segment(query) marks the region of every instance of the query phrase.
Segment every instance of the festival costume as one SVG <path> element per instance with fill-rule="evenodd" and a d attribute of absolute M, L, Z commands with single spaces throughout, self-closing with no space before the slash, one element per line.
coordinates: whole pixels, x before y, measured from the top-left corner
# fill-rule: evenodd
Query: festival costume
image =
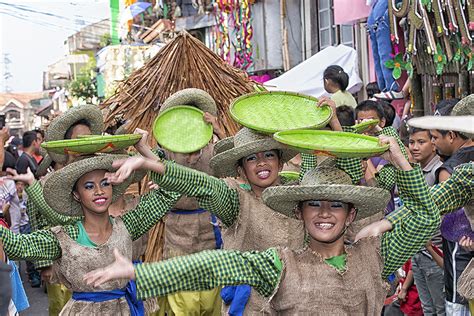
<path fill-rule="evenodd" d="M 17 236 L 5 229 L 1 228 L 0 237 L 3 242 L 5 251 L 12 259 L 55 260 L 54 266 L 61 280 L 75 292 L 63 311 L 63 315 L 75 314 L 82 315 L 90 315 L 97 311 L 105 315 L 121 314 L 130 315 L 130 308 L 123 298 L 124 294 L 122 283 L 110 282 L 99 288 L 89 288 L 82 279 L 84 273 L 102 266 L 106 262 L 110 263 L 114 260 L 112 249 L 116 247 L 124 251 L 130 260 L 132 254 L 131 243 L 145 233 L 162 218 L 167 211 L 178 199 L 180 195 L 157 189 L 142 197 L 140 202 L 136 208 L 124 215 L 111 220 L 113 227 L 112 234 L 104 244 L 88 248 L 79 244 L 81 235 L 80 223 L 58 227 L 48 230 L 39 230 L 30 234 Z M 51 174 L 44 184 L 45 199 L 50 206 L 68 216 L 78 216 L 81 211 L 81 205 L 72 198 L 71 192 L 73 185 L 80 176 L 94 170 L 102 170 L 115 171 L 112 167 L 112 160 L 124 157 L 117 155 L 103 155 L 95 157 L 83 159 L 67 166 L 62 169 Z M 122 195 L 132 180 L 128 180 L 122 184 L 113 186 L 113 200 Z M 111 289 L 118 290 L 108 294 L 104 302 L 93 302 L 104 298 L 104 293 L 96 293 Z M 156 304 L 148 301 L 151 311 L 156 310 Z M 79 293 L 82 291 L 90 291 L 90 293 Z"/>
<path fill-rule="evenodd" d="M 201 208 L 208 210 L 222 221 L 225 227 L 222 233 L 224 244 L 224 249 L 232 249 L 244 251 L 255 250 L 262 250 L 274 246 L 290 247 L 296 249 L 300 248 L 304 242 L 304 234 L 302 221 L 284 216 L 267 207 L 246 185 L 240 185 L 234 178 L 228 178 L 221 180 L 182 166 L 165 161 L 166 170 L 164 175 L 154 175 L 153 181 L 164 188 L 184 194 L 191 197 L 196 197 Z M 244 128 L 232 138 L 233 142 L 226 139 L 216 144 L 216 155 L 212 158 L 210 163 L 216 175 L 223 177 L 237 175 L 237 161 L 242 158 L 254 153 L 269 150 L 277 149 L 281 150 L 283 163 L 287 161 L 297 154 L 295 151 L 289 150 L 269 137 Z M 249 301 L 246 306 L 247 313 L 257 313 L 264 308 L 264 299 L 259 294 L 252 290 Z"/>
<path fill-rule="evenodd" d="M 421 247 L 436 229 L 439 222 L 439 214 L 431 199 L 420 169 L 416 167 L 413 171 L 396 171 L 397 182 L 405 202 L 403 208 L 411 211 L 405 218 L 390 231 L 379 237 L 365 238 L 352 245 L 345 246 L 346 251 L 344 255 L 322 260 L 319 254 L 307 248 L 300 250 L 292 250 L 287 247 L 273 248 L 263 251 L 208 251 L 163 262 L 136 266 L 135 271 L 138 293 L 139 297 L 147 297 L 161 295 L 179 290 L 194 290 L 229 284 L 249 284 L 262 295 L 267 297 L 267 314 L 293 315 L 298 314 L 325 315 L 375 315 L 380 314 L 386 294 L 384 280 L 390 274 L 400 267 L 407 259 Z M 366 199 L 376 202 L 380 197 L 385 205 L 388 198 L 388 192 L 380 194 L 375 198 L 372 194 L 374 189 L 383 191 L 383 189 L 352 186 L 348 175 L 334 186 L 332 197 L 329 189 L 333 184 L 319 180 L 313 181 L 306 181 L 308 189 L 304 186 L 284 186 L 267 188 L 263 194 L 263 199 L 273 205 L 286 201 L 285 196 L 292 200 L 292 207 L 297 199 L 311 199 L 309 187 L 314 186 L 313 193 L 314 198 L 340 199 L 339 189 L 347 188 L 361 217 L 373 215 L 378 208 L 365 201 L 369 209 L 358 208 Z M 316 169 L 305 176 L 303 180 L 323 174 L 330 174 L 325 178 L 330 181 L 332 175 L 340 173 Z M 289 215 L 293 209 L 282 205 L 278 211 Z M 175 167 L 173 171 L 167 170 L 167 177 L 176 172 Z M 246 314 L 259 314 L 256 310 Z"/>

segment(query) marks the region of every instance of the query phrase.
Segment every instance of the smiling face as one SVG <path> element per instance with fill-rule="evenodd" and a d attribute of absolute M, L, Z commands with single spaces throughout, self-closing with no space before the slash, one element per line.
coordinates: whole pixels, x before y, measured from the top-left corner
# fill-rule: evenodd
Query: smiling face
<path fill-rule="evenodd" d="M 281 171 L 283 164 L 279 156 L 279 152 L 275 150 L 266 151 L 252 154 L 242 159 L 242 165 L 241 167 L 244 175 L 247 179 L 250 185 L 252 185 L 262 189 L 272 186 L 279 180 L 279 171 Z"/>
<path fill-rule="evenodd" d="M 311 201 L 306 201 L 301 204 L 300 216 L 303 220 L 307 231 L 316 242 L 329 243 L 335 242 L 343 237 L 345 228 L 354 220 L 356 214 L 355 209 L 350 208 L 349 204 L 337 201 L 325 201 L 309 200 Z"/>
<path fill-rule="evenodd" d="M 84 212 L 89 212 L 99 214 L 107 212 L 109 207 L 112 202 L 112 185 L 108 183 L 105 177 L 106 170 L 95 170 L 83 175 L 76 183 L 74 191 L 73 190 L 74 199 L 80 203 Z"/>

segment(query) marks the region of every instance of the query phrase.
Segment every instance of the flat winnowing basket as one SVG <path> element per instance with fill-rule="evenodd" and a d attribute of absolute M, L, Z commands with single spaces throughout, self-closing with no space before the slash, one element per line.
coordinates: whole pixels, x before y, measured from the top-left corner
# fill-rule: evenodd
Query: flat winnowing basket
<path fill-rule="evenodd" d="M 230 109 L 230 114 L 232 118 L 242 125 L 255 130 L 266 133 L 274 133 L 280 131 L 296 129 L 304 129 L 308 128 L 315 129 L 324 127 L 329 121 L 332 115 L 332 111 L 329 106 L 317 107 L 316 104 L 318 100 L 313 97 L 297 93 L 282 91 L 267 91 L 247 94 L 236 99 L 232 103 Z"/>

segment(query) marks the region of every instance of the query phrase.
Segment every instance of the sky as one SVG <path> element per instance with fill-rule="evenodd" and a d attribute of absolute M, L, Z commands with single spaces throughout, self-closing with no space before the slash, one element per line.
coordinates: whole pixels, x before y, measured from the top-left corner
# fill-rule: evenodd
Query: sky
<path fill-rule="evenodd" d="M 48 65 L 52 64 L 66 55 L 67 49 L 64 43 L 67 38 L 88 24 L 110 17 L 109 0 L 0 0 L 0 92 L 4 92 L 5 86 L 4 76 L 5 72 L 4 54 L 8 54 L 8 58 L 11 62 L 8 67 L 11 77 L 7 82 L 12 92 L 36 92 L 42 90 L 42 76 Z"/>

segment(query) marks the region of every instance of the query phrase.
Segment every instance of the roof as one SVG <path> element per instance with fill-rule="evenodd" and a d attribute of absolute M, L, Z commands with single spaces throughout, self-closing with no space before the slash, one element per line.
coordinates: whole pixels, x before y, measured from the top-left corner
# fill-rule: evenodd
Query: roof
<path fill-rule="evenodd" d="M 23 93 L 0 93 L 0 105 L 4 105 L 10 101 L 11 99 L 15 99 L 23 104 L 29 103 L 31 100 L 38 99 L 46 97 L 46 96 L 45 92 L 27 92 Z"/>

